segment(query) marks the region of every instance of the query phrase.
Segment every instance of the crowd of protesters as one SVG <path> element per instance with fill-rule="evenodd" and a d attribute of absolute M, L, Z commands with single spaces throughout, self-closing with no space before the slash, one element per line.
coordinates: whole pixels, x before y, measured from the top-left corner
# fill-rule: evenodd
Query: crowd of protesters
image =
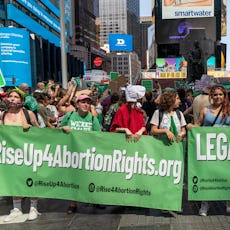
<path fill-rule="evenodd" d="M 151 91 L 146 91 L 144 86 L 138 85 L 127 85 L 121 88 L 119 92 L 114 92 L 107 88 L 100 96 L 93 84 L 88 89 L 80 89 L 77 84 L 74 77 L 70 79 L 67 90 L 63 88 L 52 80 L 37 83 L 37 88 L 32 92 L 28 85 L 25 83 L 11 89 L 5 90 L 1 89 L 0 96 L 0 113 L 2 125 L 10 125 L 21 126 L 25 129 L 29 129 L 30 126 L 36 126 L 42 128 L 54 128 L 63 129 L 64 133 L 72 130 L 114 132 L 124 133 L 127 141 L 138 141 L 142 135 L 154 135 L 159 138 L 164 137 L 168 138 L 168 142 L 175 141 L 182 141 L 186 136 L 187 130 L 194 126 L 201 126 L 230 125 L 230 114 L 229 95 L 226 89 L 222 86 L 217 84 L 213 85 L 208 85 L 195 97 L 192 88 L 168 88 L 162 89 L 160 84 L 157 81 L 157 87 Z M 4 221 L 9 222 L 22 214 L 21 203 L 21 198 L 17 197 L 13 197 L 13 208 Z M 31 205 L 28 220 L 35 220 L 40 214 L 37 210 L 37 198 L 31 198 Z M 206 216 L 208 212 L 209 206 L 209 202 L 202 202 L 201 205 L 200 215 Z M 73 213 L 77 211 L 77 202 L 71 201 L 67 213 Z M 228 201 L 226 204 L 226 211 L 230 213 L 230 205 Z"/>

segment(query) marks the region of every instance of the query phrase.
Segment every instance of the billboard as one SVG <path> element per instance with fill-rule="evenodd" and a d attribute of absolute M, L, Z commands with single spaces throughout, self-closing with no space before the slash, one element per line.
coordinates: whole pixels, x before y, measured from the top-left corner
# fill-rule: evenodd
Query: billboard
<path fill-rule="evenodd" d="M 31 0 L 18 0 L 16 1 L 23 5 L 26 9 L 30 11 L 40 19 L 43 21 L 55 30 L 60 33 L 61 29 L 60 28 L 60 22 L 58 21 L 43 9 L 40 5 L 35 2 L 37 1 Z"/>
<path fill-rule="evenodd" d="M 155 37 L 157 44 L 179 44 L 185 37 L 189 35 L 190 31 L 190 29 L 201 28 L 205 28 L 205 33 L 207 38 L 212 39 L 214 42 L 216 39 L 216 20 L 215 16 L 210 18 L 193 18 L 162 20 L 157 20 L 156 23 L 156 28 Z"/>
<path fill-rule="evenodd" d="M 123 51 L 132 52 L 133 50 L 133 37 L 132 35 L 122 34 L 109 34 L 109 43 L 110 51 Z"/>
<path fill-rule="evenodd" d="M 157 68 L 156 69 L 156 76 L 159 78 L 186 78 L 187 76 L 187 63 L 183 57 L 179 57 L 177 58 L 157 58 L 156 61 Z"/>
<path fill-rule="evenodd" d="M 51 43 L 55 44 L 55 46 L 60 47 L 61 45 L 60 41 L 60 37 L 58 36 L 54 33 L 50 31 L 35 20 L 27 15 L 23 12 L 11 4 L 7 4 L 7 19 L 15 22 L 21 26 L 22 27 L 26 28 L 30 31 L 38 35 L 47 40 Z"/>
<path fill-rule="evenodd" d="M 6 81 L 6 86 L 17 86 L 22 83 L 26 83 L 31 87 L 31 74 L 30 51 L 30 46 L 29 33 L 23 29 L 2 27 L 0 30 L 0 67 L 2 71 L 4 77 Z"/>
<path fill-rule="evenodd" d="M 195 18 L 214 17 L 214 0 L 163 0 L 162 3 L 162 19 L 166 19 L 185 18 Z"/>

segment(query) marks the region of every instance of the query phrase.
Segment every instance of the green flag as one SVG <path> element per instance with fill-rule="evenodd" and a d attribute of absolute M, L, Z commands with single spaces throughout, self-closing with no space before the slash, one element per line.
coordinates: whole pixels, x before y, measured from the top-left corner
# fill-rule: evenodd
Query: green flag
<path fill-rule="evenodd" d="M 0 68 L 0 87 L 4 87 L 6 84 L 3 74 Z"/>

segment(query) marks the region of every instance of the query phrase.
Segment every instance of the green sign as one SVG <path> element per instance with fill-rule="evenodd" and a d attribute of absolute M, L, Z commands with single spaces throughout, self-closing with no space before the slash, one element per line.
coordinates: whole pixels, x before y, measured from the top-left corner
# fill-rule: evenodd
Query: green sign
<path fill-rule="evenodd" d="M 0 68 L 0 87 L 4 87 L 6 84 L 5 79 L 1 70 Z"/>
<path fill-rule="evenodd" d="M 184 147 L 183 143 L 174 143 L 168 146 L 162 141 L 150 136 L 144 136 L 136 143 L 130 143 L 126 142 L 124 134 L 97 132 L 70 131 L 69 135 L 58 129 L 40 128 L 32 127 L 28 132 L 23 132 L 22 127 L 4 126 L 0 126 L 0 196 L 20 196 L 52 198 L 75 200 L 82 202 L 117 205 L 134 206 L 172 210 L 181 210 L 183 178 L 183 170 L 184 166 L 183 159 Z"/>
<path fill-rule="evenodd" d="M 230 175 L 229 171 L 230 161 L 230 131 L 229 127 L 199 127 L 195 128 L 192 128 L 188 135 L 188 200 L 203 200 L 201 201 L 209 200 L 207 201 L 216 200 L 230 200 Z"/>
<path fill-rule="evenodd" d="M 152 80 L 142 80 L 141 83 L 146 89 L 146 91 L 152 91 L 153 89 L 153 87 Z"/>
<path fill-rule="evenodd" d="M 119 77 L 119 73 L 115 72 L 110 72 L 110 80 L 112 81 L 118 78 Z"/>

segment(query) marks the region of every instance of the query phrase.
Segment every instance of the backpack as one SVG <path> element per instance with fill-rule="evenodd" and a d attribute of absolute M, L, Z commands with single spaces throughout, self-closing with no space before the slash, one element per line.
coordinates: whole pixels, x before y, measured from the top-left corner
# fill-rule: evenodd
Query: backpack
<path fill-rule="evenodd" d="M 115 105 L 113 108 L 109 108 L 109 109 L 106 113 L 104 117 L 103 126 L 103 127 L 105 131 L 109 131 L 115 115 L 115 114 L 117 110 Z"/>
<path fill-rule="evenodd" d="M 23 108 L 23 112 L 25 116 L 26 120 L 28 124 L 32 125 L 31 120 L 30 122 L 30 117 L 27 109 L 23 107 L 22 110 Z M 4 125 L 4 119 L 7 112 L 8 111 L 5 111 L 2 116 L 2 122 Z"/>
<path fill-rule="evenodd" d="M 162 120 L 164 111 L 160 109 L 159 110 L 159 120 L 158 127 L 159 129 Z M 181 114 L 179 109 L 176 109 L 175 111 L 177 115 L 177 116 L 179 119 L 180 122 L 181 120 Z"/>

